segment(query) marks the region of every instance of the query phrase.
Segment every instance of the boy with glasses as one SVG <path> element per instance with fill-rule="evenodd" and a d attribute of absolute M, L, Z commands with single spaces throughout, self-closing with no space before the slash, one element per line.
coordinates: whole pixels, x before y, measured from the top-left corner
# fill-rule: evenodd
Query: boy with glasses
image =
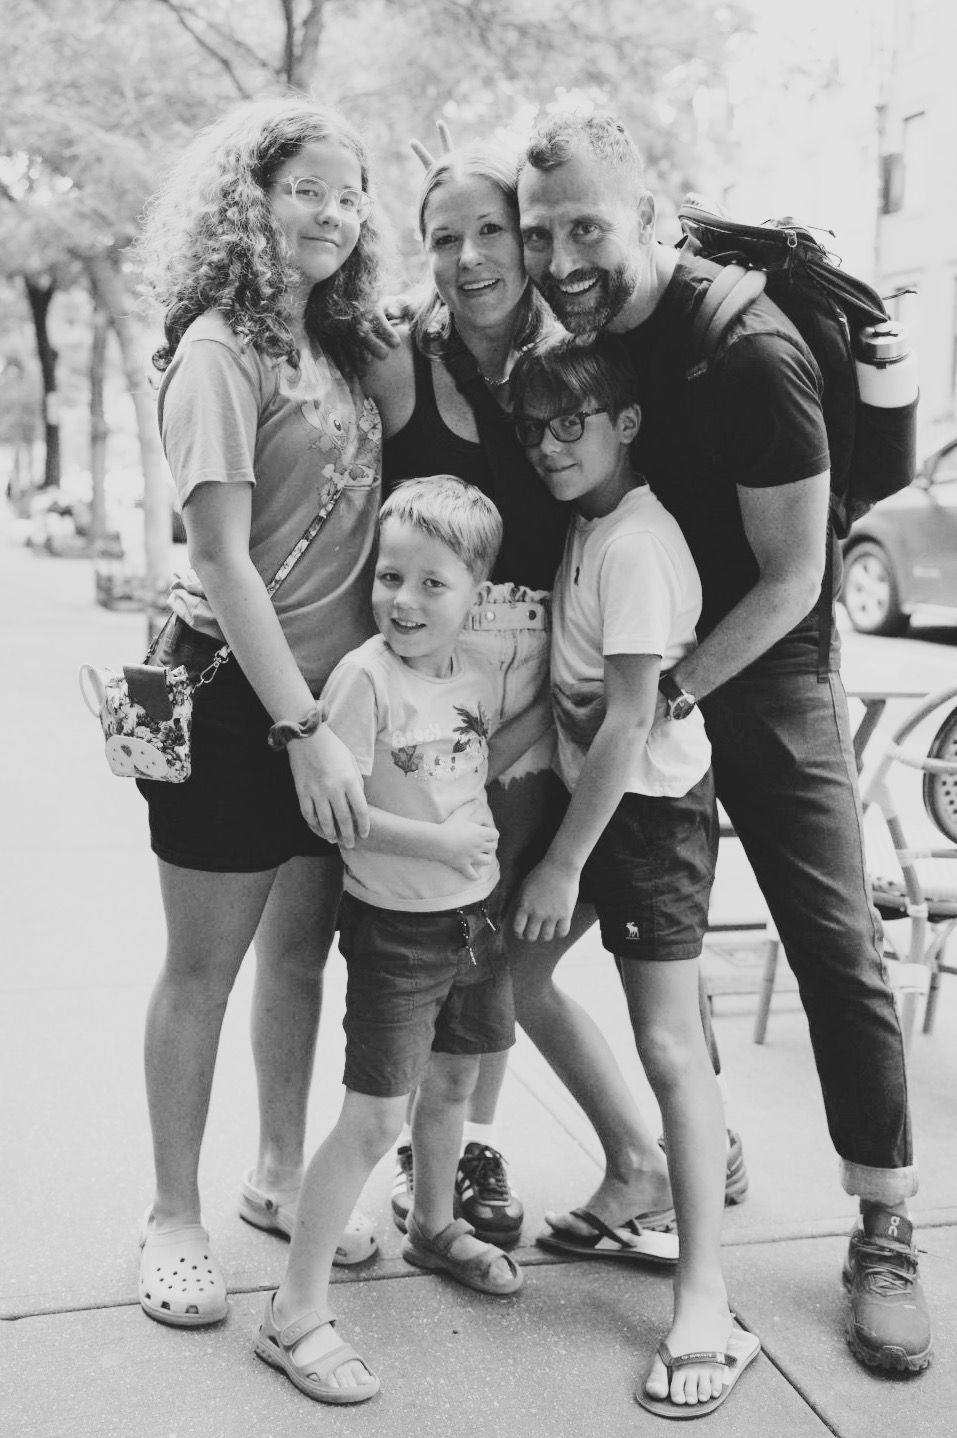
<path fill-rule="evenodd" d="M 627 999 L 638 1052 L 661 1109 L 680 1241 L 673 1324 L 636 1396 L 641 1405 L 665 1416 L 708 1412 L 723 1402 L 740 1371 L 759 1353 L 759 1341 L 732 1323 L 720 1261 L 726 1154 L 721 1101 L 699 1015 L 698 968 L 715 865 L 718 835 L 708 739 L 699 710 L 680 693 L 659 704 L 659 685 L 667 696 L 667 671 L 693 649 L 702 589 L 690 552 L 677 524 L 632 468 L 630 450 L 641 424 L 633 374 L 610 340 L 583 349 L 565 338 L 527 356 L 512 375 L 516 430 L 543 482 L 555 498 L 573 505 L 575 512 L 553 593 L 551 684 L 558 738 L 555 831 L 546 854 L 529 875 L 518 898 L 513 927 L 520 937 L 534 941 L 566 936 L 579 893 L 597 909 L 603 945 L 614 955 Z M 578 1217 L 593 1226 L 595 1246 L 610 1234 L 603 1222 L 580 1210 Z"/>

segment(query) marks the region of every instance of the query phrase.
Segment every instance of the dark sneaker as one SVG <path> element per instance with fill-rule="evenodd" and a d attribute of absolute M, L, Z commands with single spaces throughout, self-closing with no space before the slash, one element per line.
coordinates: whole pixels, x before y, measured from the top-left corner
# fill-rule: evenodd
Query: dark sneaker
<path fill-rule="evenodd" d="M 514 1245 L 519 1239 L 525 1210 L 519 1198 L 511 1192 L 506 1172 L 506 1164 L 501 1154 L 492 1147 L 473 1141 L 468 1143 L 460 1159 L 456 1176 L 453 1206 L 454 1217 L 463 1219 L 472 1226 L 480 1239 L 504 1248 Z"/>
<path fill-rule="evenodd" d="M 852 1232 L 842 1277 L 851 1299 L 846 1329 L 847 1341 L 855 1357 L 866 1366 L 897 1373 L 920 1373 L 930 1364 L 932 1353 L 930 1322 L 925 1298 L 917 1275 L 918 1261 L 911 1223 L 905 1218 L 879 1209 L 868 1213 Z"/>
<path fill-rule="evenodd" d="M 407 1219 L 413 1205 L 413 1162 L 411 1144 L 402 1144 L 397 1149 L 391 1201 L 393 1219 L 400 1232 L 405 1233 L 407 1229 Z"/>

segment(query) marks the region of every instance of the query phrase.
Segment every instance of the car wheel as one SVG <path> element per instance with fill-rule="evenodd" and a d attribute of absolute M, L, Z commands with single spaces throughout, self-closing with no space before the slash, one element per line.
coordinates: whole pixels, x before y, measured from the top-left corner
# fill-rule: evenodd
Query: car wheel
<path fill-rule="evenodd" d="M 905 633 L 909 622 L 901 607 L 897 582 L 890 559 L 883 547 L 874 541 L 862 541 L 846 554 L 844 561 L 844 577 L 841 598 L 853 626 L 859 632 L 876 635 L 899 635 Z"/>

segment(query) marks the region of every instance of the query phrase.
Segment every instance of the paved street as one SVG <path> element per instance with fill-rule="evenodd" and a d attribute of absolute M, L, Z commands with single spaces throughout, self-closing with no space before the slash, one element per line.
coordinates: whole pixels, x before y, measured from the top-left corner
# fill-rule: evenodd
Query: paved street
<path fill-rule="evenodd" d="M 335 1290 L 342 1326 L 384 1378 L 381 1397 L 353 1412 L 313 1406 L 252 1354 L 251 1339 L 265 1296 L 282 1272 L 284 1245 L 238 1221 L 237 1183 L 254 1156 L 255 1096 L 247 1029 L 252 973 L 246 964 L 226 1016 L 202 1169 L 205 1215 L 233 1294 L 229 1318 L 218 1329 L 178 1332 L 149 1322 L 136 1304 L 136 1226 L 150 1195 L 151 1167 L 141 1065 L 142 1016 L 162 948 L 162 922 L 142 803 L 132 784 L 108 773 L 98 732 L 76 690 L 77 666 L 135 658 L 142 649 L 143 617 L 96 609 L 89 563 L 32 555 L 0 531 L 0 650 L 2 918 L 0 922 L 0 1099 L 5 1166 L 0 1198 L 0 1431 L 4 1438 L 284 1438 L 308 1432 L 584 1438 L 663 1432 L 662 1423 L 635 1406 L 631 1393 L 667 1323 L 669 1283 L 652 1270 L 551 1258 L 532 1244 L 545 1209 L 583 1201 L 599 1174 L 598 1146 L 582 1114 L 526 1040 L 517 1046 L 503 1102 L 501 1137 L 528 1214 L 519 1258 L 529 1269 L 525 1292 L 517 1300 L 488 1300 L 405 1266 L 389 1215 L 390 1163 L 379 1165 L 362 1200 L 380 1235 L 382 1254 Z M 721 1435 L 940 1435 L 953 1433 L 957 1371 L 957 980 L 945 980 L 936 1029 L 913 1042 L 910 1082 L 923 1185 L 916 1201 L 925 1285 L 936 1316 L 936 1362 L 921 1379 L 898 1382 L 871 1377 L 853 1361 L 844 1342 L 840 1264 L 855 1205 L 839 1188 L 802 1014 L 783 976 L 764 1047 L 752 1044 L 755 992 L 717 994 L 716 1022 L 726 1070 L 729 1120 L 742 1131 L 752 1187 L 748 1202 L 726 1214 L 727 1265 L 736 1313 L 762 1340 L 764 1352 L 708 1428 Z M 893 682 L 929 690 L 957 680 L 957 634 L 903 641 L 847 639 L 845 678 L 850 689 Z M 654 1111 L 633 1051 L 612 965 L 591 935 L 562 963 L 561 981 L 596 1014 L 618 1051 L 641 1104 Z M 310 1137 L 317 1141 L 338 1108 L 344 972 L 338 955 L 331 961 L 311 1111 Z M 751 917 L 759 905 L 746 871 L 728 848 L 716 893 L 717 916 Z"/>

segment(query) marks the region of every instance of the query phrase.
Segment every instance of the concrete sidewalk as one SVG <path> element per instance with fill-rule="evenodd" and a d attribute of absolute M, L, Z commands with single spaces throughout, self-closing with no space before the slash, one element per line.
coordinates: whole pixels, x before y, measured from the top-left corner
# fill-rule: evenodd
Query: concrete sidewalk
<path fill-rule="evenodd" d="M 77 665 L 135 657 L 142 647 L 143 619 L 95 609 L 88 563 L 33 556 L 0 537 L 0 690 L 3 898 L 0 926 L 0 1094 L 6 1162 L 0 1201 L 0 1435 L 45 1438 L 186 1438 L 416 1431 L 420 1435 L 608 1435 L 661 1432 L 663 1424 L 636 1406 L 631 1393 L 668 1321 L 669 1280 L 652 1270 L 603 1261 L 564 1262 L 533 1247 L 544 1209 L 583 1200 L 600 1172 L 596 1141 L 582 1114 L 526 1040 L 517 1046 L 502 1104 L 502 1142 L 527 1210 L 524 1244 L 516 1255 L 529 1269 L 525 1292 L 515 1300 L 488 1300 L 405 1266 L 389 1212 L 390 1164 L 380 1165 L 362 1198 L 381 1240 L 381 1255 L 336 1288 L 343 1329 L 383 1376 L 382 1396 L 352 1412 L 312 1405 L 252 1354 L 251 1339 L 265 1297 L 282 1272 L 285 1245 L 242 1224 L 234 1212 L 238 1181 L 254 1156 L 255 1094 L 247 1031 L 251 965 L 240 976 L 224 1026 L 202 1172 L 206 1219 L 233 1293 L 229 1318 L 219 1328 L 183 1333 L 147 1321 L 136 1304 L 136 1225 L 149 1196 L 151 1167 L 141 1066 L 142 1016 L 162 947 L 162 921 L 142 802 L 131 784 L 112 778 L 76 687 Z M 854 1205 L 839 1189 L 804 1022 L 793 993 L 777 996 L 764 1049 L 751 1043 L 754 995 L 718 998 L 716 1022 L 726 1070 L 730 1120 L 743 1132 L 752 1188 L 748 1203 L 726 1215 L 727 1266 L 736 1312 L 762 1338 L 764 1353 L 708 1427 L 725 1435 L 949 1434 L 954 1430 L 957 1303 L 957 1137 L 951 1096 L 957 1091 L 957 995 L 946 980 L 935 1033 L 915 1040 L 910 1081 L 923 1182 L 917 1205 L 925 1286 L 935 1314 L 937 1361 L 923 1377 L 903 1382 L 874 1378 L 856 1365 L 844 1344 L 840 1264 Z M 654 1107 L 635 1058 L 613 966 L 590 935 L 565 958 L 560 979 L 602 1022 L 646 1111 Z M 318 1140 L 336 1112 L 340 1093 L 344 972 L 337 955 L 331 963 L 311 1111 L 310 1140 Z M 917 687 L 935 688 L 955 675 L 954 650 L 934 645 L 850 645 L 848 680 L 906 666 Z M 731 859 L 724 866 L 716 902 L 725 915 L 754 909 L 747 878 Z"/>

